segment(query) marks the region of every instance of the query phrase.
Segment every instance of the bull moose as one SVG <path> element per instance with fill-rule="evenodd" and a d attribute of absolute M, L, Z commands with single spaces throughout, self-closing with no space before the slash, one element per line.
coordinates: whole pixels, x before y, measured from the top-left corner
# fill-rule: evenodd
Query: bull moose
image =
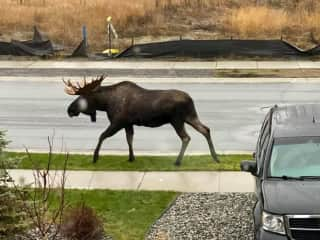
<path fill-rule="evenodd" d="M 110 122 L 109 126 L 100 136 L 98 143 L 94 152 L 93 162 L 95 163 L 99 157 L 99 151 L 104 140 L 112 136 L 122 129 L 125 129 L 127 142 L 129 147 L 129 162 L 134 161 L 135 158 L 132 145 L 134 132 L 134 125 L 150 127 L 158 127 L 165 124 L 171 124 L 182 141 L 180 152 L 176 160 L 175 165 L 179 166 L 189 142 L 190 138 L 185 129 L 185 123 L 190 125 L 204 136 L 207 140 L 212 158 L 217 162 L 219 161 L 212 142 L 210 134 L 210 129 L 200 122 L 192 99 L 187 93 L 177 90 L 150 90 L 143 88 L 132 82 L 128 81 L 121 82 L 110 86 L 100 86 L 106 76 L 101 76 L 89 82 L 85 79 L 81 82 L 74 83 L 69 80 L 64 82 L 66 86 L 64 91 L 70 95 L 79 95 L 79 97 L 71 103 L 67 110 L 70 117 L 77 116 L 81 113 L 91 116 L 91 121 L 96 122 L 96 111 L 105 111 Z"/>

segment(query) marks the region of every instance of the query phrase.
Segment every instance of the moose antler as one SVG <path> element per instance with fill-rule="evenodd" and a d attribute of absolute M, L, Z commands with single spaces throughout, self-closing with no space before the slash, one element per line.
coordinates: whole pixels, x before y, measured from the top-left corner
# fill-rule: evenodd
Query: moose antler
<path fill-rule="evenodd" d="M 89 82 L 86 81 L 86 77 L 80 82 L 73 83 L 69 80 L 66 81 L 63 79 L 64 84 L 66 85 L 65 90 L 66 93 L 70 95 L 83 95 L 88 94 L 94 91 L 99 87 L 106 76 L 104 75 L 100 75 L 102 76 L 99 76 L 95 79 L 93 79 Z"/>

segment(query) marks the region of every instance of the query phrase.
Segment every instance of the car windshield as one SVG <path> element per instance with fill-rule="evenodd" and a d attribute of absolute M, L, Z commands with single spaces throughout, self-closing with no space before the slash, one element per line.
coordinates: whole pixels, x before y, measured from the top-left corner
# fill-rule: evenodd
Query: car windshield
<path fill-rule="evenodd" d="M 275 139 L 270 160 L 269 169 L 269 177 L 291 177 L 295 178 L 304 177 L 320 177 L 320 137 L 296 137 L 294 138 L 281 138 Z"/>

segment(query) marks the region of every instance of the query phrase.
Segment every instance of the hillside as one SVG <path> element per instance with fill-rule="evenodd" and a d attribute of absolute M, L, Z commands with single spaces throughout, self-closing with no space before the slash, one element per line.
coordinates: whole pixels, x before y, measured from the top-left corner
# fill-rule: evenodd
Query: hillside
<path fill-rule="evenodd" d="M 224 38 L 249 39 L 276 39 L 283 38 L 301 48 L 309 48 L 315 45 L 320 37 L 320 1 L 311 0 L 196 0 L 91 0 L 2 0 L 0 7 L 0 40 L 21 39 L 31 38 L 32 26 L 36 25 L 51 39 L 55 42 L 73 48 L 78 44 L 81 38 L 81 25 L 86 24 L 88 28 L 89 42 L 92 50 L 100 50 L 106 48 L 106 17 L 111 15 L 120 38 L 116 43 L 121 49 L 131 44 L 132 38 L 138 43 L 171 39 L 185 38 L 192 39 L 220 39 Z"/>

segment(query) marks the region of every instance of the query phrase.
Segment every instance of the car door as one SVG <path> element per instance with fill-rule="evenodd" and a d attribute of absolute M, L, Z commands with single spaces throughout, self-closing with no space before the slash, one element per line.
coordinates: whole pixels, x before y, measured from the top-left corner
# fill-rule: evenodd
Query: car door
<path fill-rule="evenodd" d="M 272 108 L 267 114 L 263 122 L 259 135 L 256 148 L 256 152 L 255 157 L 257 164 L 257 168 L 256 187 L 256 194 L 257 200 L 256 204 L 254 208 L 254 218 L 255 230 L 256 230 L 255 234 L 259 235 L 258 230 L 259 229 L 260 229 L 263 204 L 262 199 L 262 190 L 261 186 L 262 182 L 264 162 L 266 157 L 271 134 L 271 126 Z"/>

